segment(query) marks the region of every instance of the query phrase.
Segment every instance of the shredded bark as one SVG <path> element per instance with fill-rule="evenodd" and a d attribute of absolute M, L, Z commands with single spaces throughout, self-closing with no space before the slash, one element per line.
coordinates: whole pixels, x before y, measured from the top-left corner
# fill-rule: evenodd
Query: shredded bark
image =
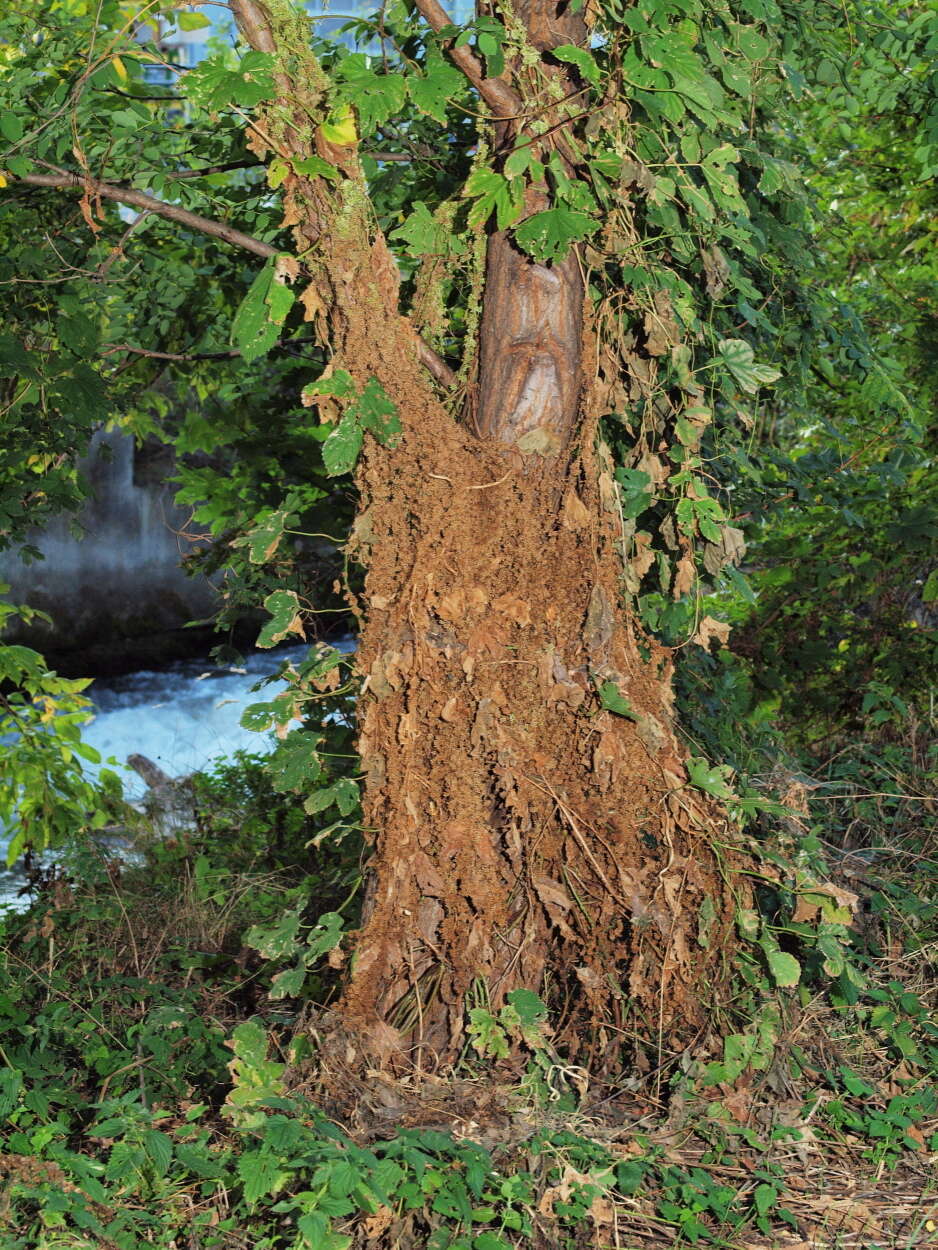
<path fill-rule="evenodd" d="M 373 885 L 351 980 L 339 1007 L 340 1024 L 382 1063 L 432 1071 L 460 1048 L 465 994 L 479 977 L 496 1009 L 517 986 L 538 990 L 552 1006 L 566 1052 L 594 1070 L 614 1065 L 638 1040 L 660 1050 L 690 1038 L 704 1023 L 728 976 L 725 963 L 739 892 L 715 846 L 727 833 L 725 813 L 689 785 L 674 727 L 668 651 L 641 634 L 622 604 L 615 515 L 604 507 L 592 424 L 584 426 L 581 444 L 564 458 L 522 454 L 474 439 L 420 389 L 392 394 L 404 417 L 405 433 L 396 450 L 372 449 L 359 474 L 364 519 L 357 554 L 368 563 L 365 616 L 358 661 L 365 679 L 359 745 L 366 771 L 365 822 L 374 832 Z M 635 719 L 603 710 L 597 689 L 613 681 Z"/>

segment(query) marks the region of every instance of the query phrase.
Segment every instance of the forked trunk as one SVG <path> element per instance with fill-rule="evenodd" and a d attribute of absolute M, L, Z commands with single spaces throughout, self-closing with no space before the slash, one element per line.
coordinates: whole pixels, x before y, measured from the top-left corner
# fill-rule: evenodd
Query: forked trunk
<path fill-rule="evenodd" d="M 690 789 L 672 724 L 671 662 L 666 651 L 642 635 L 623 604 L 620 512 L 612 474 L 596 457 L 597 424 L 583 372 L 585 303 L 580 256 L 550 267 L 534 264 L 500 232 L 489 238 L 476 394 L 462 426 L 434 407 L 421 413 L 396 451 L 374 450 L 361 473 L 367 611 L 359 655 L 364 677 L 360 746 L 366 771 L 365 824 L 376 832 L 372 884 L 351 978 L 339 1007 L 344 1027 L 386 1065 L 432 1071 L 460 1052 L 467 994 L 498 1008 L 513 988 L 526 987 L 545 997 L 566 1050 L 591 1069 L 610 1067 L 639 1040 L 666 1054 L 701 1028 L 724 980 L 735 904 L 713 842 L 725 823 L 718 806 Z M 629 706 L 626 717 L 604 709 L 598 691 L 612 683 Z"/>
<path fill-rule="evenodd" d="M 610 466 L 602 461 L 588 360 L 591 334 L 579 255 L 551 266 L 534 264 L 501 232 L 490 237 L 475 388 L 461 422 L 437 399 L 412 328 L 397 312 L 396 270 L 368 211 L 363 178 L 350 155 L 323 149 L 321 132 L 302 129 L 320 100 L 303 24 L 282 22 L 276 32 L 255 0 L 234 0 L 241 28 L 261 51 L 281 45 L 298 66 L 292 81 L 314 84 L 302 115 L 297 86 L 265 120 L 276 140 L 302 158 L 312 149 L 346 164 L 335 187 L 291 173 L 285 180 L 285 206 L 313 276 L 313 291 L 338 362 L 362 385 L 375 376 L 401 413 L 402 436 L 394 449 L 368 444 L 357 474 L 362 500 L 351 548 L 367 567 L 358 663 L 365 682 L 359 710 L 365 821 L 374 838 L 370 891 L 349 979 L 329 1023 L 342 1059 L 374 1059 L 401 1072 L 435 1070 L 455 1059 L 462 1045 L 467 993 L 498 1007 L 513 988 L 533 989 L 545 999 L 566 1052 L 594 1070 L 611 1067 L 640 1041 L 666 1054 L 704 1026 L 725 977 L 736 901 L 718 849 L 726 822 L 717 804 L 690 788 L 672 723 L 671 663 L 667 651 L 641 634 L 623 595 L 622 519 Z M 539 50 L 586 39 L 579 19 L 549 0 L 516 1 L 515 10 Z M 544 187 L 529 187 L 526 213 L 543 207 Z M 509 141 L 515 120 L 497 125 L 497 139 Z M 541 64 L 567 90 L 565 70 Z M 263 157 L 267 139 L 251 143 Z"/>

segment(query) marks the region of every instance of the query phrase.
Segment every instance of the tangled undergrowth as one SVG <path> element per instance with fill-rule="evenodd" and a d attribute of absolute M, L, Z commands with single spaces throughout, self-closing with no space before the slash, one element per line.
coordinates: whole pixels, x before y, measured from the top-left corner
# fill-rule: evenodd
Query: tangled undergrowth
<path fill-rule="evenodd" d="M 359 1250 L 489 1250 L 712 1245 L 734 1250 L 894 1250 L 938 1244 L 938 1127 L 935 951 L 938 868 L 927 825 L 931 800 L 909 808 L 888 858 L 889 833 L 854 796 L 848 841 L 833 847 L 833 825 L 800 831 L 799 847 L 824 847 L 831 871 L 820 893 L 804 886 L 805 870 L 781 850 L 759 900 L 761 932 L 743 963 L 734 1018 L 652 1074 L 625 1073 L 618 1082 L 594 1083 L 555 1050 L 543 1005 L 532 991 L 516 991 L 498 1012 L 489 1008 L 482 984 L 467 999 L 468 1044 L 454 1081 L 444 1090 L 374 1071 L 362 1087 L 361 1123 L 341 1124 L 295 1080 L 317 1039 L 299 1027 L 303 1001 L 327 1002 L 337 986 L 329 957 L 356 916 L 359 848 L 348 838 L 301 877 L 294 866 L 317 828 L 272 791 L 260 761 L 242 760 L 196 782 L 194 826 L 169 841 L 143 841 L 133 864 L 88 848 L 71 852 L 23 910 L 4 919 L 0 1010 L 0 1244 L 4 1250 L 133 1250 L 147 1245 L 169 1250 Z M 765 934 L 800 967 L 798 983 L 786 989 L 773 982 Z M 843 942 L 822 949 L 822 917 L 850 904 Z M 520 1085 L 501 1060 L 519 1046 L 529 1059 Z M 791 821 L 812 819 L 810 803 L 799 818 L 792 780 Z"/>

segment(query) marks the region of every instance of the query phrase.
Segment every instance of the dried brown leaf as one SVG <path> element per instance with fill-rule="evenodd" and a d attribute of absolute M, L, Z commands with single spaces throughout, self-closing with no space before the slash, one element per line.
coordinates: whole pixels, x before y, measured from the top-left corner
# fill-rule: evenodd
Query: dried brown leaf
<path fill-rule="evenodd" d="M 508 593 L 496 599 L 493 603 L 495 610 L 504 615 L 521 627 L 528 626 L 531 622 L 530 606 L 528 602 L 515 595 Z"/>
<path fill-rule="evenodd" d="M 709 649 L 710 643 L 715 639 L 722 646 L 727 644 L 732 627 L 729 623 L 721 622 L 710 616 L 705 616 L 701 621 L 692 641 L 705 649 Z"/>
<path fill-rule="evenodd" d="M 675 600 L 679 599 L 693 587 L 695 576 L 695 563 L 692 552 L 686 551 L 679 561 L 676 567 L 674 581 L 672 589 L 672 595 Z"/>

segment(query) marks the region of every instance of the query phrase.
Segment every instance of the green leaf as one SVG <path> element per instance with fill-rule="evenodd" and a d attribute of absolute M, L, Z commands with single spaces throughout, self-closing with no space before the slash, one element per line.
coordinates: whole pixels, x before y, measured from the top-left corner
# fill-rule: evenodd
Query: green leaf
<path fill-rule="evenodd" d="M 742 390 L 750 394 L 756 393 L 760 386 L 774 383 L 781 375 L 781 371 L 764 365 L 756 364 L 752 347 L 746 341 L 735 339 L 719 340 L 718 346 L 722 360 Z"/>
<path fill-rule="evenodd" d="M 516 220 L 523 208 L 523 182 L 519 179 L 510 180 L 501 174 L 489 169 L 477 169 L 470 176 L 463 189 L 462 196 L 476 199 L 469 211 L 468 219 L 470 225 L 475 227 L 484 226 L 494 211 L 499 230 L 504 230 Z"/>
<path fill-rule="evenodd" d="M 245 707 L 239 722 L 242 728 L 257 732 L 263 732 L 270 728 L 273 722 L 273 705 L 269 703 L 255 703 Z"/>
<path fill-rule="evenodd" d="M 744 27 L 739 25 L 736 29 L 736 39 L 738 48 L 749 61 L 756 61 L 764 59 L 770 51 L 770 45 L 763 35 L 753 26 Z"/>
<path fill-rule="evenodd" d="M 230 341 L 233 347 L 239 349 L 246 363 L 250 363 L 269 352 L 279 335 L 279 326 L 270 319 L 271 308 L 266 301 L 274 279 L 274 264 L 272 259 L 259 272 L 237 310 L 232 325 Z"/>
<path fill-rule="evenodd" d="M 358 143 L 359 135 L 358 127 L 354 111 L 349 103 L 344 103 L 333 111 L 320 127 L 321 136 L 329 143 L 341 147 L 351 147 Z"/>
<path fill-rule="evenodd" d="M 447 119 L 447 102 L 462 90 L 464 83 L 463 75 L 446 60 L 436 44 L 431 44 L 428 49 L 426 62 L 423 73 L 416 73 L 407 77 L 407 86 L 417 109 L 444 125 Z"/>
<path fill-rule="evenodd" d="M 162 1177 L 166 1174 L 173 1156 L 173 1143 L 171 1138 L 165 1133 L 155 1130 L 147 1130 L 142 1137 L 142 1144 L 157 1174 Z"/>
<path fill-rule="evenodd" d="M 338 171 L 336 167 L 317 155 L 313 155 L 299 160 L 293 160 L 292 165 L 295 172 L 301 175 L 309 177 L 320 176 L 334 181 L 338 176 Z"/>
<path fill-rule="evenodd" d="M 201 13 L 193 12 L 180 11 L 174 14 L 174 22 L 182 31 L 190 31 L 210 27 L 211 23 L 209 19 Z"/>
<path fill-rule="evenodd" d="M 369 63 L 369 59 L 364 53 L 353 53 L 340 61 L 336 68 L 336 79 L 339 86 L 338 98 L 346 100 L 355 107 L 359 120 L 360 131 L 363 136 L 370 134 L 401 110 L 406 94 L 405 78 L 397 73 L 377 73 Z"/>
<path fill-rule="evenodd" d="M 490 1232 L 481 1232 L 473 1238 L 472 1245 L 472 1250 L 512 1250 L 510 1243 L 498 1236 Z"/>
<path fill-rule="evenodd" d="M 340 913 L 334 912 L 328 912 L 319 917 L 316 925 L 307 937 L 307 949 L 304 955 L 305 963 L 309 966 L 323 955 L 338 946 L 343 936 L 343 919 Z"/>
<path fill-rule="evenodd" d="M 291 909 L 281 915 L 274 924 L 255 925 L 248 929 L 243 938 L 244 944 L 257 950 L 265 959 L 280 960 L 293 956 L 299 949 L 299 932 L 302 924 L 298 909 Z"/>
<path fill-rule="evenodd" d="M 780 1192 L 773 1186 L 766 1183 L 762 1183 L 756 1187 L 753 1193 L 753 1200 L 757 1211 L 760 1215 L 764 1215 L 776 1205 Z"/>
<path fill-rule="evenodd" d="M 243 57 L 237 70 L 228 69 L 226 54 L 217 54 L 204 60 L 185 74 L 186 95 L 214 112 L 233 104 L 243 108 L 250 108 L 275 95 L 276 90 L 273 76 L 274 56 L 251 50 Z"/>
<path fill-rule="evenodd" d="M 618 1163 L 616 1167 L 616 1187 L 622 1195 L 630 1196 L 636 1193 L 641 1186 L 644 1180 L 646 1168 L 643 1163 L 631 1160 Z"/>
<path fill-rule="evenodd" d="M 571 245 L 586 238 L 599 227 L 599 221 L 582 212 L 558 205 L 552 208 L 533 215 L 520 224 L 514 232 L 517 243 L 536 260 L 550 262 L 564 260 Z"/>
<path fill-rule="evenodd" d="M 931 603 L 938 600 L 938 567 L 929 574 L 922 591 L 921 596 L 923 603 Z"/>
<path fill-rule="evenodd" d="M 354 467 L 363 443 L 363 429 L 355 418 L 346 414 L 323 443 L 322 450 L 323 460 L 328 476 L 334 476 L 351 471 Z"/>
<path fill-rule="evenodd" d="M 15 143 L 20 141 L 23 137 L 24 129 L 21 119 L 18 115 L 10 111 L 4 110 L 0 115 L 0 133 L 9 141 Z"/>
<path fill-rule="evenodd" d="M 280 328 L 283 324 L 295 300 L 294 293 L 275 273 L 265 295 L 265 303 L 267 307 L 269 320 L 275 328 L 275 339 Z"/>
<path fill-rule="evenodd" d="M 641 470 L 618 467 L 614 475 L 621 488 L 620 502 L 623 518 L 627 520 L 635 519 L 650 507 L 654 500 L 652 484 L 650 475 Z"/>
<path fill-rule="evenodd" d="M 613 681 L 608 681 L 599 686 L 598 691 L 602 707 L 620 716 L 628 718 L 634 721 L 638 719 L 638 713 L 622 695 L 617 685 Z"/>
<path fill-rule="evenodd" d="M 251 563 L 262 564 L 272 559 L 283 537 L 285 528 L 295 520 L 295 517 L 287 508 L 276 510 L 268 510 L 259 514 L 253 526 L 243 538 L 235 541 L 240 545 L 246 545 Z"/>
<path fill-rule="evenodd" d="M 306 966 L 301 964 L 294 968 L 277 973 L 271 980 L 270 987 L 270 999 L 281 999 L 287 997 L 299 997 L 302 993 L 307 974 Z"/>
<path fill-rule="evenodd" d="M 288 792 L 301 793 L 307 792 L 316 783 L 322 772 L 319 753 L 320 737 L 310 731 L 298 729 L 290 733 L 277 747 L 269 761 L 269 768 L 275 789 L 282 793 Z"/>
<path fill-rule="evenodd" d="M 388 445 L 401 433 L 401 425 L 397 408 L 387 395 L 378 379 L 372 375 L 367 381 L 361 395 L 347 410 L 344 418 L 355 418 L 363 429 L 373 433 L 381 444 Z"/>
<path fill-rule="evenodd" d="M 297 1223 L 298 1230 L 303 1236 L 311 1250 L 350 1250 L 353 1240 L 351 1236 L 337 1233 L 333 1231 L 320 1231 L 319 1219 L 323 1219 L 323 1228 L 325 1224 L 325 1219 L 315 1212 L 300 1217 Z"/>
<path fill-rule="evenodd" d="M 304 397 L 318 394 L 340 398 L 351 398 L 355 396 L 356 390 L 354 382 L 350 374 L 346 370 L 338 369 L 329 375 L 321 377 L 306 386 L 303 392 Z"/>
<path fill-rule="evenodd" d="M 594 86 L 598 86 L 602 77 L 602 73 L 591 52 L 586 49 L 573 45 L 567 44 L 551 49 L 551 55 L 563 62 L 573 64 L 580 72 L 583 78 Z"/>
<path fill-rule="evenodd" d="M 272 189 L 277 189 L 284 181 L 290 172 L 290 166 L 283 158 L 277 158 L 271 162 L 267 169 L 266 175 L 268 183 Z"/>
<path fill-rule="evenodd" d="M 524 988 L 520 988 L 506 994 L 507 1000 L 516 1011 L 522 1025 L 527 1026 L 537 1025 L 546 1019 L 548 1012 L 548 1008 L 538 995 L 532 991 Z"/>
<path fill-rule="evenodd" d="M 462 246 L 459 239 L 437 220 L 423 201 L 416 201 L 410 214 L 401 226 L 392 231 L 389 237 L 393 240 L 399 239 L 405 243 L 407 253 L 413 257 L 430 256 L 451 256 L 458 255 Z"/>
<path fill-rule="evenodd" d="M 268 1036 L 258 1019 L 252 1018 L 236 1026 L 232 1035 L 232 1048 L 237 1056 L 251 1066 L 256 1066 L 263 1062 L 266 1058 L 268 1047 Z"/>
<path fill-rule="evenodd" d="M 316 791 L 305 801 L 304 806 L 305 811 L 310 814 L 316 814 L 325 810 L 333 804 L 337 805 L 342 816 L 348 816 L 360 802 L 360 793 L 358 784 L 350 778 L 341 778 L 330 786 Z"/>
<path fill-rule="evenodd" d="M 279 590 L 268 595 L 264 602 L 264 607 L 270 614 L 272 619 L 265 624 L 257 639 L 257 645 L 266 648 L 272 647 L 293 633 L 305 638 L 305 633 L 302 621 L 302 611 L 297 594 L 291 590 Z"/>
<path fill-rule="evenodd" d="M 278 1159 L 263 1150 L 251 1150 L 243 1153 L 238 1160 L 237 1171 L 242 1182 L 245 1201 L 252 1206 L 260 1198 L 270 1193 L 286 1179 L 287 1173 L 281 1172 Z"/>
<path fill-rule="evenodd" d="M 770 973 L 776 985 L 781 988 L 790 988 L 798 985 L 801 975 L 801 966 L 799 962 L 794 956 L 782 951 L 772 942 L 763 939 L 761 944 L 765 953 Z"/>
<path fill-rule="evenodd" d="M 77 357 L 88 358 L 96 355 L 99 343 L 99 335 L 96 323 L 83 311 L 77 309 L 58 316 L 56 328 L 60 342 Z"/>
<path fill-rule="evenodd" d="M 504 1029 L 489 1009 L 483 1008 L 474 1008 L 469 1011 L 470 1022 L 466 1029 L 472 1039 L 472 1046 L 482 1056 L 488 1055 L 494 1058 L 506 1058 L 510 1052 L 507 1036 Z"/>
<path fill-rule="evenodd" d="M 690 757 L 686 762 L 687 769 L 691 785 L 718 798 L 729 799 L 733 797 L 733 793 L 728 783 L 726 775 L 726 766 L 711 766 L 707 760 L 701 757 Z"/>
<path fill-rule="evenodd" d="M 530 172 L 536 179 L 541 169 L 541 163 L 535 152 L 532 144 L 528 141 L 523 141 L 505 160 L 503 168 L 507 177 L 512 178 L 523 176 Z"/>
<path fill-rule="evenodd" d="M 505 28 L 500 22 L 493 18 L 485 16 L 480 16 L 460 33 L 456 40 L 456 47 L 463 46 L 474 36 L 477 50 L 485 59 L 485 72 L 487 77 L 498 77 L 504 72 L 505 62 L 502 48 L 507 36 Z"/>

